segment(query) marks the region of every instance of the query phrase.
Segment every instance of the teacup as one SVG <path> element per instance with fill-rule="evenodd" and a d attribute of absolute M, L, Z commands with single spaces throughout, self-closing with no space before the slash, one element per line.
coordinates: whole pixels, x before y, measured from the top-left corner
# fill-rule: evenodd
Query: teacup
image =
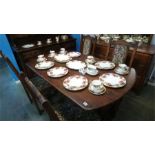
<path fill-rule="evenodd" d="M 50 57 L 54 57 L 55 55 L 55 51 L 50 50 L 49 58 Z"/>
<path fill-rule="evenodd" d="M 96 66 L 90 64 L 86 66 L 88 67 L 87 68 L 88 72 L 93 73 L 91 74 L 95 74 L 97 71 L 97 70 Z"/>
<path fill-rule="evenodd" d="M 51 38 L 48 38 L 46 42 L 47 42 L 47 44 L 53 43 L 52 42 Z"/>
<path fill-rule="evenodd" d="M 95 92 L 100 92 L 101 91 L 103 87 L 103 83 L 99 80 L 94 80 L 91 82 L 92 86 L 92 90 Z"/>
<path fill-rule="evenodd" d="M 55 51 L 50 50 L 50 54 L 55 54 Z"/>
<path fill-rule="evenodd" d="M 129 67 L 125 64 L 120 64 L 118 65 L 120 69 L 124 71 L 128 71 L 129 69 Z"/>
<path fill-rule="evenodd" d="M 58 53 L 63 54 L 67 54 L 67 51 L 63 50 L 62 50 Z"/>
<path fill-rule="evenodd" d="M 44 54 L 40 55 L 38 55 L 38 58 L 43 58 L 44 56 Z"/>
<path fill-rule="evenodd" d="M 42 42 L 41 41 L 37 41 L 37 45 L 42 45 Z"/>
<path fill-rule="evenodd" d="M 95 61 L 95 60 L 93 56 L 87 56 L 86 62 L 89 64 L 93 64 Z"/>
<path fill-rule="evenodd" d="M 46 60 L 46 59 L 43 54 L 42 55 L 38 55 L 37 63 L 38 62 L 42 62 Z"/>
<path fill-rule="evenodd" d="M 60 48 L 60 51 L 65 51 L 65 48 Z"/>

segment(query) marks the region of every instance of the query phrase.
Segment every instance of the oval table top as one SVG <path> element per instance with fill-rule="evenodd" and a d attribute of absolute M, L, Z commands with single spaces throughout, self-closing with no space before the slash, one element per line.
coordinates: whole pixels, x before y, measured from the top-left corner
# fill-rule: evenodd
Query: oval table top
<path fill-rule="evenodd" d="M 103 94 L 98 96 L 93 94 L 89 92 L 88 87 L 82 90 L 74 92 L 72 91 L 66 90 L 63 85 L 63 81 L 68 77 L 72 75 L 81 75 L 78 71 L 69 69 L 69 70 L 68 74 L 63 77 L 59 78 L 52 78 L 47 75 L 47 70 L 41 70 L 35 69 L 36 62 L 36 58 L 32 58 L 28 63 L 27 61 L 26 66 L 30 69 L 36 74 L 45 80 L 56 89 L 82 108 L 86 110 L 92 110 L 96 109 L 101 108 L 110 104 L 116 101 L 124 96 L 133 86 L 135 82 L 136 78 L 136 74 L 135 69 L 131 68 L 130 72 L 129 74 L 124 76 L 126 80 L 127 84 L 124 87 L 120 88 L 110 88 L 106 87 L 106 92 Z M 99 70 L 99 74 L 96 76 L 85 75 L 83 76 L 87 77 L 88 81 L 93 81 L 91 80 L 97 79 L 104 73 L 114 73 L 114 69 L 110 70 Z M 81 55 L 80 57 L 76 58 L 74 58 L 74 60 L 78 60 L 85 61 L 86 57 L 87 56 Z M 55 62 L 55 65 L 53 66 L 66 66 L 65 63 L 61 63 Z M 98 61 L 100 61 L 103 59 L 94 58 Z"/>

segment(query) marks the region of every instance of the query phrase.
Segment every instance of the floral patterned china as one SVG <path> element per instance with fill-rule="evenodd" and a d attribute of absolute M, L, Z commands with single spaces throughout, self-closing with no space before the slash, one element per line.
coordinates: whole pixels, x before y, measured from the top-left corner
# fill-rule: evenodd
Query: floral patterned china
<path fill-rule="evenodd" d="M 95 66 L 99 69 L 104 69 L 108 70 L 109 69 L 113 69 L 115 66 L 115 64 L 109 61 L 97 61 L 99 62 L 95 63 Z"/>
<path fill-rule="evenodd" d="M 114 72 L 121 75 L 125 75 L 129 73 L 129 67 L 125 64 L 119 64 L 117 68 L 116 67 L 114 71 L 116 71 Z"/>
<path fill-rule="evenodd" d="M 55 51 L 51 51 L 50 49 L 50 55 L 49 53 L 48 57 L 53 58 L 55 55 Z"/>
<path fill-rule="evenodd" d="M 37 63 L 35 66 L 36 69 L 48 69 L 54 66 L 54 62 L 50 61 L 42 61 L 44 62 Z"/>
<path fill-rule="evenodd" d="M 85 68 L 86 66 L 87 65 L 83 62 L 78 60 L 73 60 L 68 62 L 67 61 L 66 66 L 71 69 L 78 70 L 82 68 Z"/>
<path fill-rule="evenodd" d="M 56 78 L 64 76 L 68 73 L 68 69 L 65 67 L 55 67 L 47 71 L 47 74 L 48 76 Z"/>
<path fill-rule="evenodd" d="M 86 57 L 88 58 L 84 61 L 88 64 L 94 64 L 96 62 L 94 57 L 90 55 Z"/>
<path fill-rule="evenodd" d="M 129 72 L 129 70 L 124 70 L 119 67 L 118 67 L 114 69 L 114 72 L 121 75 L 127 75 Z"/>
<path fill-rule="evenodd" d="M 54 56 L 54 58 L 57 62 L 64 63 L 65 63 L 71 60 L 72 59 L 69 55 L 65 54 L 58 54 Z"/>
<path fill-rule="evenodd" d="M 76 91 L 81 90 L 87 87 L 88 83 L 88 82 L 87 78 L 81 75 L 75 75 L 71 76 L 67 78 L 63 81 L 63 86 L 67 89 L 72 91 Z"/>
<path fill-rule="evenodd" d="M 69 52 L 68 54 L 69 56 L 75 58 L 73 57 L 78 57 L 82 54 L 80 52 L 76 52 L 72 51 L 74 52 Z"/>
<path fill-rule="evenodd" d="M 106 91 L 106 89 L 103 84 L 100 80 L 93 80 L 90 84 L 88 88 L 88 89 L 92 94 L 97 95 L 101 95 L 105 93 Z"/>
<path fill-rule="evenodd" d="M 21 47 L 23 48 L 29 48 L 34 47 L 34 44 L 26 44 Z"/>
<path fill-rule="evenodd" d="M 103 83 L 105 86 L 113 88 L 120 88 L 126 85 L 126 80 L 123 76 L 113 73 L 106 73 L 102 75 L 98 78 L 103 82 Z"/>
<path fill-rule="evenodd" d="M 87 66 L 86 73 L 90 75 L 94 76 L 98 74 L 98 69 L 97 71 L 96 66 L 90 64 L 88 65 Z"/>

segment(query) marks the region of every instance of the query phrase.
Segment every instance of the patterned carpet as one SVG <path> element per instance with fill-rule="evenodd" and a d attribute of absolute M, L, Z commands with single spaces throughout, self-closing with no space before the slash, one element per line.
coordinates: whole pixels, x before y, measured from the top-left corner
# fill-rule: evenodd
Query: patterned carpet
<path fill-rule="evenodd" d="M 37 110 L 35 106 L 31 104 L 26 95 L 20 83 L 16 83 L 12 78 L 9 72 L 7 67 L 1 59 L 0 64 L 0 120 L 3 121 L 48 121 L 49 119 L 47 114 L 45 112 L 43 115 L 39 115 Z M 155 120 L 155 87 L 147 85 L 143 88 L 139 94 L 135 94 L 134 92 L 129 92 L 123 99 L 114 118 L 112 119 L 115 121 L 127 121 L 125 120 L 135 121 L 139 120 L 140 121 Z M 69 120 L 76 121 L 74 120 L 89 121 L 94 121 L 103 120 L 100 116 L 96 111 L 92 111 L 86 112 L 69 100 L 67 99 L 59 93 L 55 91 L 49 90 L 47 88 L 47 95 L 45 91 L 45 93 L 48 97 L 50 101 L 51 101 L 54 108 L 58 113 L 62 120 Z"/>

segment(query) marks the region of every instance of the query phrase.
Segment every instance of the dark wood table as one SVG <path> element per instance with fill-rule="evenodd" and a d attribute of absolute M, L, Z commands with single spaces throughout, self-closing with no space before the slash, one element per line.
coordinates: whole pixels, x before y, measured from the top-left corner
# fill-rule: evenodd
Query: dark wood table
<path fill-rule="evenodd" d="M 113 103 L 123 97 L 133 86 L 135 82 L 136 78 L 136 74 L 135 69 L 131 68 L 131 70 L 129 74 L 125 76 L 127 83 L 123 88 L 110 88 L 106 87 L 106 91 L 105 94 L 98 96 L 94 95 L 89 92 L 88 87 L 82 90 L 74 92 L 67 90 L 63 87 L 63 82 L 68 76 L 75 75 L 79 75 L 81 74 L 77 71 L 69 69 L 69 71 L 67 75 L 63 77 L 59 78 L 52 78 L 47 75 L 47 70 L 39 70 L 35 69 L 36 59 L 35 57 L 34 59 L 31 59 L 28 63 L 27 61 L 26 66 L 30 69 L 36 74 L 45 80 L 56 89 L 82 108 L 86 110 L 92 110 L 101 108 L 109 105 Z M 113 70 L 99 70 L 99 74 L 96 76 L 84 75 L 89 79 L 87 80 L 91 81 L 95 79 L 98 79 L 101 74 L 111 72 L 113 73 Z M 73 59 L 84 61 L 86 58 L 86 56 L 80 56 L 79 58 L 75 58 Z M 65 66 L 65 64 L 55 62 L 55 66 Z M 96 60 L 100 60 L 102 59 L 97 59 L 96 57 Z"/>

